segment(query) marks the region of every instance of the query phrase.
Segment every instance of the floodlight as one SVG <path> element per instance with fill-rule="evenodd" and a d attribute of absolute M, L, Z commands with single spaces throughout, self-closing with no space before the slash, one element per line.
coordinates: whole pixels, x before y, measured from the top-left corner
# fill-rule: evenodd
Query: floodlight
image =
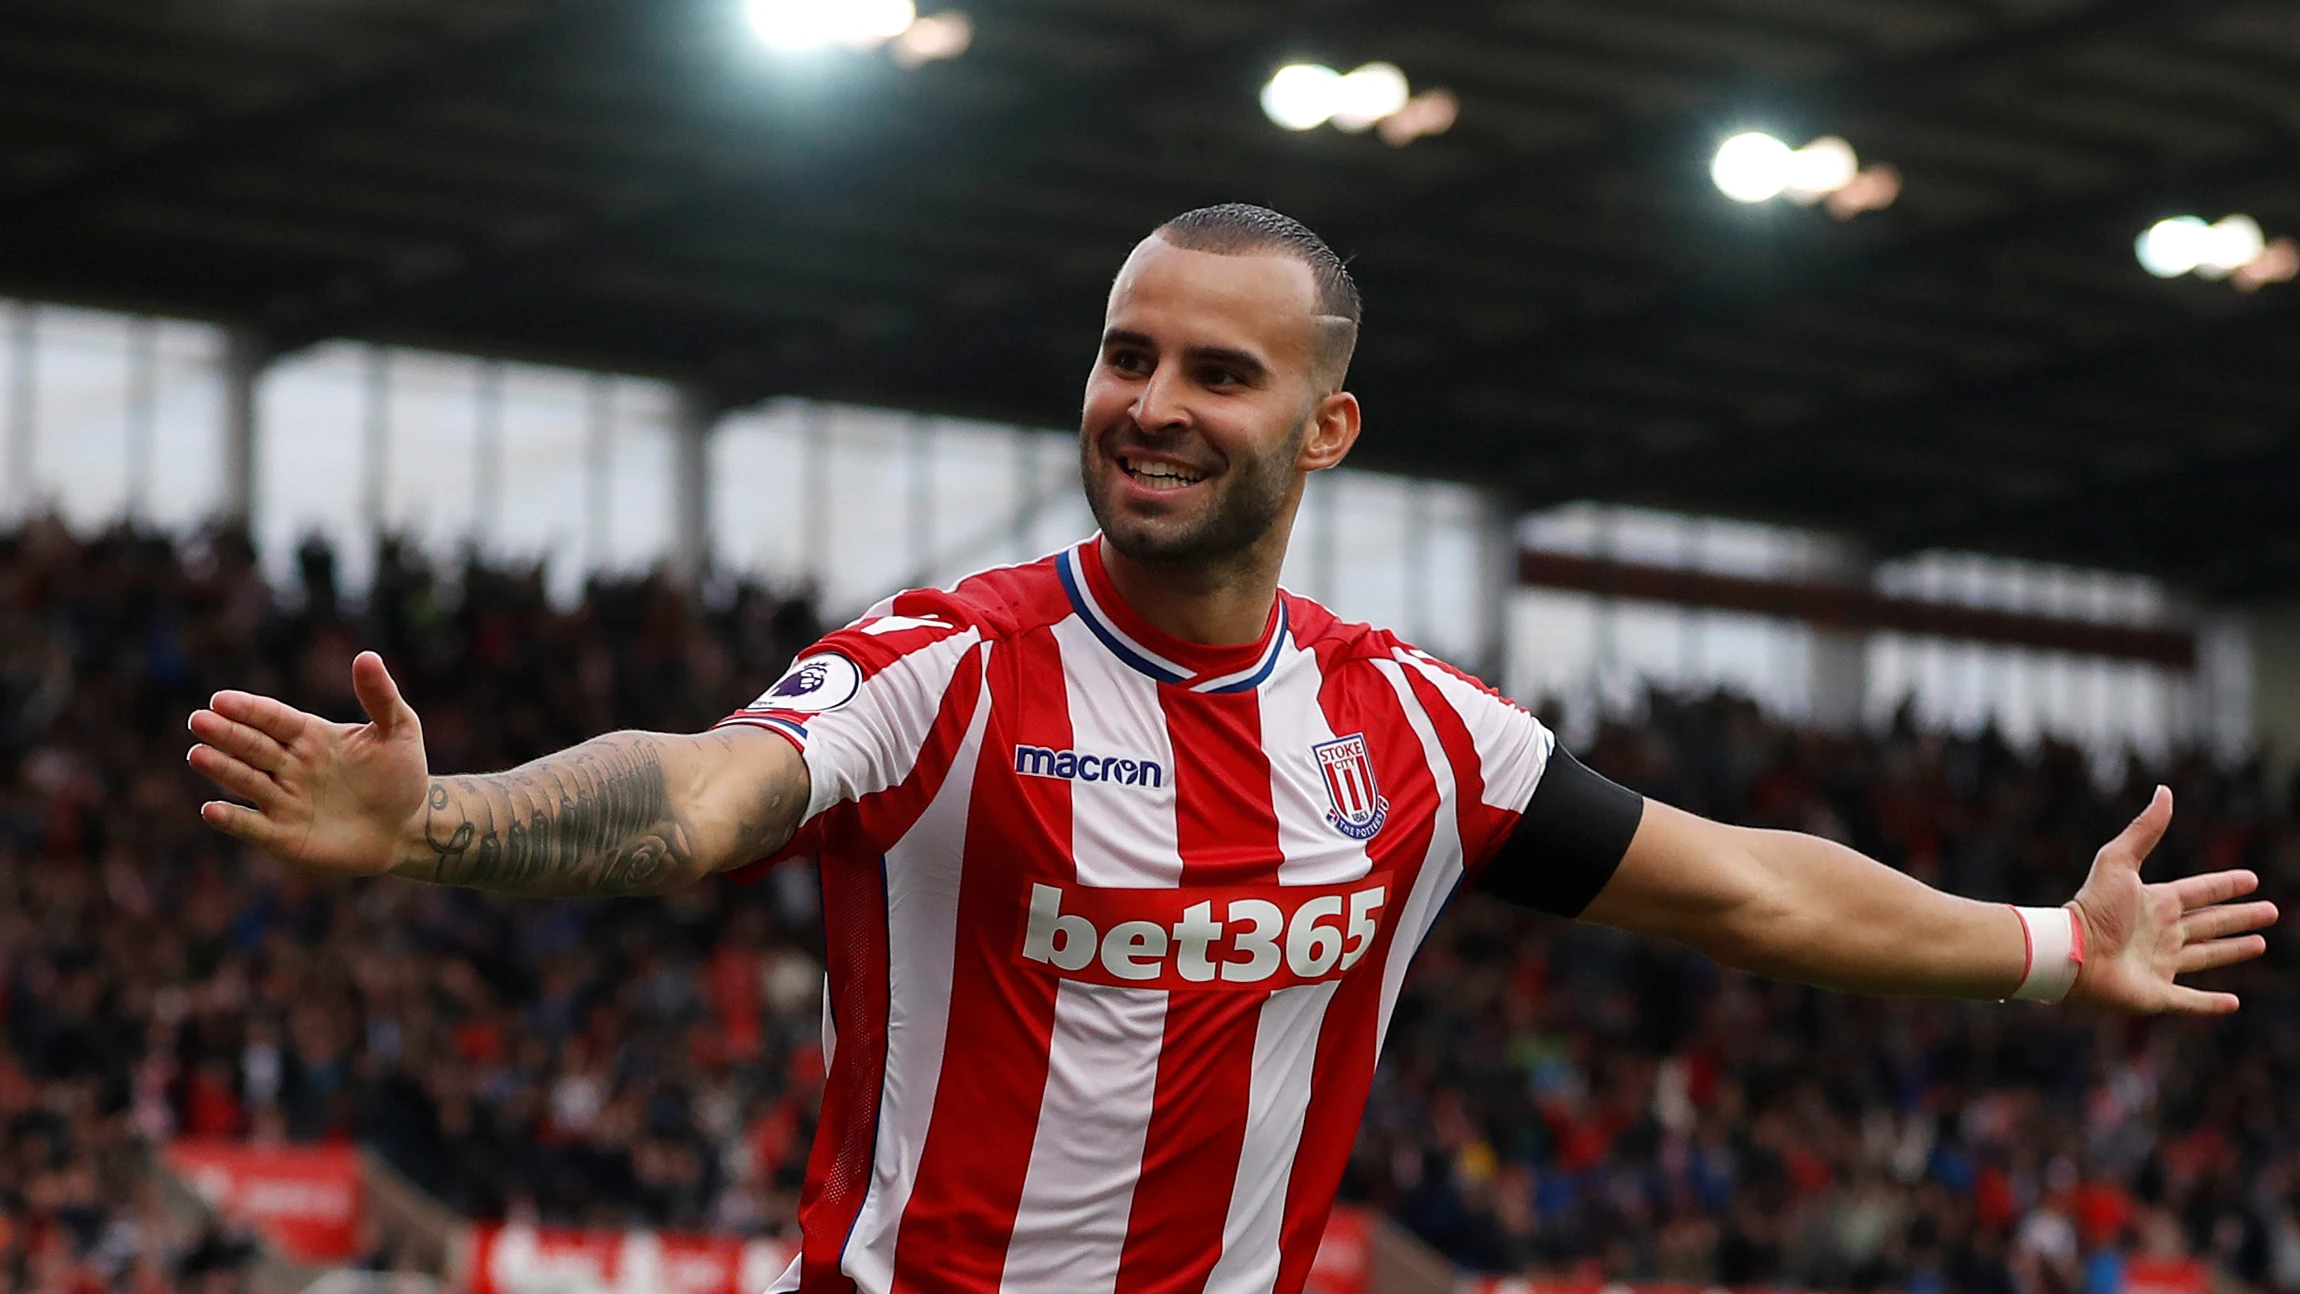
<path fill-rule="evenodd" d="M 2231 272 L 2229 281 L 2237 290 L 2250 293 L 2270 284 L 2289 282 L 2300 276 L 2300 243 L 2290 237 L 2279 237 L 2267 243 L 2257 258 Z"/>
<path fill-rule="evenodd" d="M 1381 119 L 1376 128 L 1381 138 L 1393 147 L 1402 147 L 1419 138 L 1444 133 L 1458 121 L 1460 109 L 1458 97 L 1448 90 L 1441 88 L 1424 91 L 1415 95 L 1399 110 Z"/>
<path fill-rule="evenodd" d="M 2246 215 L 2230 215 L 2210 227 L 2211 239 L 2204 258 L 2197 268 L 2198 276 L 2210 279 L 2221 278 L 2259 258 L 2266 248 L 2265 235 L 2256 221 Z"/>
<path fill-rule="evenodd" d="M 1766 201 L 1782 193 L 1790 185 L 1796 165 L 1793 152 L 1782 140 L 1762 132 L 1746 132 L 1730 137 L 1720 146 L 1713 160 L 1710 175 L 1722 194 L 1735 201 L 1748 204 Z"/>
<path fill-rule="evenodd" d="M 834 45 L 863 49 L 875 47 L 904 33 L 917 18 L 914 0 L 745 0 L 745 16 L 755 35 L 769 48 L 782 52 L 802 52 Z"/>
<path fill-rule="evenodd" d="M 2135 246 L 2136 254 L 2144 270 L 2157 277 L 2172 278 L 2191 272 L 2202 262 L 2202 243 L 2210 240 L 2209 226 L 2199 217 L 2183 216 L 2159 221 L 2138 237 Z"/>
<path fill-rule="evenodd" d="M 1332 84 L 1332 122 L 1338 129 L 1353 133 L 1360 132 L 1403 109 L 1411 97 L 1407 78 L 1397 66 L 1384 62 L 1374 62 L 1359 67 Z"/>
<path fill-rule="evenodd" d="M 1859 161 L 1852 147 L 1841 137 L 1825 136 L 1811 142 L 1789 154 L 1786 182 L 1783 187 L 1786 196 L 1800 205 L 1809 205 L 1849 185 L 1860 173 Z"/>
<path fill-rule="evenodd" d="M 1266 115 L 1276 124 L 1288 130 L 1303 131 L 1313 129 L 1333 118 L 1340 107 L 1342 75 L 1331 68 L 1314 64 L 1292 64 L 1278 69 L 1264 88 L 1260 100 Z"/>
<path fill-rule="evenodd" d="M 951 10 L 919 18 L 892 41 L 889 49 L 891 60 L 904 69 L 914 68 L 927 62 L 957 57 L 970 47 L 974 33 L 972 21 L 962 11 Z"/>
<path fill-rule="evenodd" d="M 2248 216 L 2237 214 L 2208 225 L 2201 217 L 2187 215 L 2159 221 L 2136 239 L 2135 252 L 2143 268 L 2157 277 L 2171 278 L 2190 273 L 2209 279 L 2221 279 L 2261 258 L 2268 245 L 2260 225 Z"/>

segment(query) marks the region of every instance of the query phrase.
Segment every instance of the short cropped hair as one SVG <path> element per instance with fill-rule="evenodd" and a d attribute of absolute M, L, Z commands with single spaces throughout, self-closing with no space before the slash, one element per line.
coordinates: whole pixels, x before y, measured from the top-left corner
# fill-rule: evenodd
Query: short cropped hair
<path fill-rule="evenodd" d="M 1347 265 L 1319 235 L 1297 220 L 1269 208 L 1247 203 L 1225 203 L 1188 211 L 1167 221 L 1155 231 L 1157 236 L 1177 248 L 1221 255 L 1277 254 L 1295 257 L 1311 269 L 1317 290 L 1320 321 L 1316 365 L 1329 390 L 1338 390 L 1347 371 L 1362 319 L 1362 302 Z"/>

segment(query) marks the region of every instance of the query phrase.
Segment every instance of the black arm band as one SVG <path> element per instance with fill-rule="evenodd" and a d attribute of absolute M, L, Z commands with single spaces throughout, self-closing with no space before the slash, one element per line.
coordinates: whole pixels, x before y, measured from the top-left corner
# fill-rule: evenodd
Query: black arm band
<path fill-rule="evenodd" d="M 1561 746 L 1555 748 L 1531 797 L 1507 841 L 1477 877 L 1476 887 L 1501 899 L 1568 918 L 1577 917 L 1607 884 L 1623 859 L 1643 816 L 1644 798 L 1585 767 Z"/>

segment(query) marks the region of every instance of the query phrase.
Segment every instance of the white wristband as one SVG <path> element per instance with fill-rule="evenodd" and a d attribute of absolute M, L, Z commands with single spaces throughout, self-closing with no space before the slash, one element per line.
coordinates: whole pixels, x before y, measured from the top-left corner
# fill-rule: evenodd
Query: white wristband
<path fill-rule="evenodd" d="M 2019 985 L 2012 995 L 2013 999 L 2058 1002 L 2064 999 L 2076 980 L 2084 958 L 2082 931 L 2074 907 L 2013 907 L 2023 924 L 2027 951 L 2026 969 Z"/>

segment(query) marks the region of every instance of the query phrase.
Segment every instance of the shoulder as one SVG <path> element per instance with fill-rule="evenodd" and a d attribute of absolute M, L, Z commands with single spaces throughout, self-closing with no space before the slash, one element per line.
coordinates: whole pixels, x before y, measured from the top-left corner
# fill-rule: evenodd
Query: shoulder
<path fill-rule="evenodd" d="M 1384 662 L 1416 666 L 1429 665 L 1467 679 L 1469 675 L 1417 647 L 1389 629 L 1344 619 L 1316 601 L 1280 590 L 1286 606 L 1290 634 L 1298 648 L 1314 653 L 1327 671 Z"/>
<path fill-rule="evenodd" d="M 1050 558 L 1031 563 L 991 569 L 971 575 L 949 588 L 908 589 L 882 599 L 849 624 L 826 636 L 818 649 L 835 649 L 871 667 L 939 644 L 996 642 L 1010 639 L 1062 617 L 1061 588 Z"/>
<path fill-rule="evenodd" d="M 1297 648 L 1316 654 L 1328 668 L 1353 662 L 1383 659 L 1397 640 L 1390 632 L 1365 623 L 1348 621 L 1316 601 L 1281 588 L 1279 592 L 1287 619 L 1287 630 Z"/>
<path fill-rule="evenodd" d="M 1432 698 L 1442 698 L 1452 708 L 1467 715 L 1489 710 L 1507 711 L 1531 718 L 1522 706 L 1476 675 L 1414 644 L 1389 629 L 1344 620 L 1314 601 L 1287 593 L 1289 622 L 1297 645 L 1316 656 L 1320 669 L 1329 678 L 1381 678 L 1390 686 L 1403 686 Z"/>
<path fill-rule="evenodd" d="M 1071 605 L 1057 570 L 1056 555 L 1049 555 L 1030 562 L 987 569 L 966 577 L 940 596 L 972 618 L 987 639 L 1008 639 L 1056 623 L 1071 614 Z"/>

